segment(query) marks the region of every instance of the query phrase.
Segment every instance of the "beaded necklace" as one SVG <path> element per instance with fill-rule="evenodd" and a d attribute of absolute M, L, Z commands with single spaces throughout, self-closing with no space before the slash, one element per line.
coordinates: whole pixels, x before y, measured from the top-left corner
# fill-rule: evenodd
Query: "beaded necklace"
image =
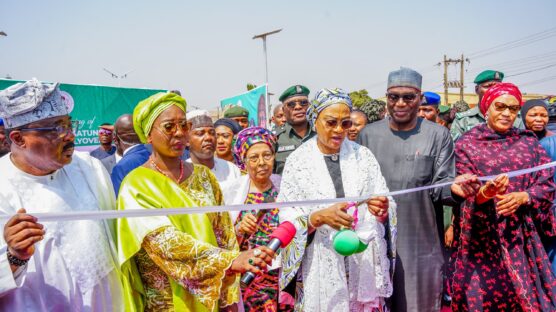
<path fill-rule="evenodd" d="M 174 179 L 167 174 L 158 167 L 154 161 L 152 157 L 150 157 L 150 161 L 152 166 L 158 171 L 162 174 L 171 179 L 174 180 Z M 176 182 L 179 184 L 183 177 L 184 173 L 184 164 L 183 160 L 180 160 L 180 174 L 178 179 Z"/>

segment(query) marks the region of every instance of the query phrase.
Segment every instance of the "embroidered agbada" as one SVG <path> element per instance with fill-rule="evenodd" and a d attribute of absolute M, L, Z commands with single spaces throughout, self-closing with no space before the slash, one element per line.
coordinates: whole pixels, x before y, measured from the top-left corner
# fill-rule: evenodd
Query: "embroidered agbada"
<path fill-rule="evenodd" d="M 528 192 L 531 204 L 522 205 L 515 213 L 506 217 L 497 214 L 495 208 L 496 199 L 480 204 L 475 203 L 473 198 L 466 201 L 460 210 L 454 210 L 454 246 L 457 250 L 453 259 L 452 306 L 455 311 L 474 311 L 478 310 L 505 311 L 556 311 L 556 279 L 552 274 L 549 260 L 540 239 L 540 235 L 555 236 L 556 225 L 551 207 L 554 196 L 553 169 L 511 178 L 507 192 Z M 504 134 L 499 134 L 482 124 L 465 133 L 455 144 L 457 174 L 471 173 L 480 176 L 485 176 L 538 166 L 551 161 L 532 132 L 513 128 Z"/>
<path fill-rule="evenodd" d="M 390 198 L 388 229 L 369 213 L 366 205 L 359 206 L 359 222 L 356 230 L 361 240 L 369 241 L 368 247 L 364 252 L 347 257 L 349 281 L 346 272 L 346 258 L 335 252 L 332 245 L 333 236 L 337 231 L 326 225 L 322 226 L 315 230 L 313 240 L 308 245 L 308 218 L 311 212 L 328 207 L 329 205 L 319 206 L 284 208 L 279 212 L 280 222 L 289 221 L 296 225 L 297 233 L 294 239 L 287 248 L 281 250 L 282 271 L 280 278 L 280 286 L 283 290 L 298 274 L 301 279 L 296 290 L 296 311 L 372 311 L 383 308 L 384 299 L 392 294 L 392 284 L 390 274 L 391 265 L 388 256 L 388 246 L 395 247 L 397 219 L 394 199 Z M 332 179 L 327 169 L 323 155 L 318 148 L 316 138 L 312 138 L 293 152 L 288 158 L 282 177 L 281 187 L 277 202 L 301 201 L 299 200 L 336 198 L 336 193 Z M 339 155 L 343 186 L 346 197 L 367 196 L 373 194 L 389 192 L 377 161 L 368 149 L 346 139 L 342 144 Z M 385 235 L 389 237 L 389 243 L 385 240 Z M 390 256 L 396 254 L 392 249 Z"/>
<path fill-rule="evenodd" d="M 43 240 L 35 244 L 35 252 L 27 264 L 12 274 L 6 255 L 6 244 L 0 235 L 0 311 L 113 311 L 118 312 L 123 310 L 122 291 L 118 269 L 113 233 L 114 228 L 111 220 L 105 221 L 82 220 L 69 222 L 44 222 L 46 233 Z M 71 163 L 49 175 L 41 176 L 33 176 L 22 171 L 13 164 L 8 154 L 0 159 L 0 215 L 14 215 L 18 209 L 24 207 L 29 214 L 39 213 L 58 213 L 83 211 L 115 210 L 115 200 L 109 176 L 99 161 L 91 157 L 86 153 L 74 152 Z M 5 224 L 1 223 L 0 229 L 3 233 Z"/>
<path fill-rule="evenodd" d="M 238 245 L 228 213 L 208 213 L 206 214 L 190 214 L 173 216 L 119 219 L 117 224 L 119 257 L 126 294 L 126 311 L 156 311 L 168 309 L 176 311 L 217 311 L 219 307 L 227 306 L 239 301 L 239 275 L 225 275 L 232 262 L 239 254 Z M 215 178 L 208 168 L 194 164 L 194 173 L 180 185 L 160 173 L 141 166 L 133 171 L 123 180 L 118 199 L 118 209 L 157 209 L 214 205 L 221 205 L 223 201 L 221 191 Z"/>

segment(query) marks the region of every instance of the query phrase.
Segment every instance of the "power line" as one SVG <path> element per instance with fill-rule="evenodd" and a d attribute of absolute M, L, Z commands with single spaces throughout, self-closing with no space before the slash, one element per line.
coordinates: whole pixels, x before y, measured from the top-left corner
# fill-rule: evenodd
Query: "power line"
<path fill-rule="evenodd" d="M 549 81 L 556 79 L 556 74 L 555 76 L 551 76 L 542 78 L 537 80 L 526 82 L 522 84 L 519 85 L 519 87 L 528 86 L 537 84 Z"/>
<path fill-rule="evenodd" d="M 504 43 L 485 49 L 481 50 L 468 54 L 470 57 L 475 59 L 497 53 L 503 51 L 519 47 L 552 37 L 556 35 L 556 26 L 543 31 L 526 36 L 522 38 Z"/>
<path fill-rule="evenodd" d="M 529 73 L 542 70 L 556 66 L 556 63 L 554 63 L 546 66 L 534 69 L 523 72 L 518 73 L 510 75 L 506 76 L 508 77 L 520 76 L 518 75 L 520 75 Z"/>

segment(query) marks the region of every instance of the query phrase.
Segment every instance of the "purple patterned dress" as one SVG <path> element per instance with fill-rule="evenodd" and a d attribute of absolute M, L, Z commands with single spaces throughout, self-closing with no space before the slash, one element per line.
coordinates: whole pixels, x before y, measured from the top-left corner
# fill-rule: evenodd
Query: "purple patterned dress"
<path fill-rule="evenodd" d="M 278 298 L 279 294 L 278 283 L 278 269 L 260 273 L 248 287 L 242 287 L 242 293 L 245 310 L 247 312 L 253 311 L 270 312 L 278 311 Z M 279 224 L 278 209 L 272 209 L 268 210 L 262 210 L 258 212 L 253 210 L 246 210 L 241 212 L 238 217 L 236 223 L 236 227 L 246 214 L 252 214 L 257 217 L 259 230 L 250 236 L 238 236 L 241 251 L 252 249 L 259 246 L 266 246 L 270 240 L 269 237 Z M 247 204 L 255 204 L 275 202 L 278 192 L 274 186 L 272 188 L 262 193 L 248 193 L 244 203 Z"/>
<path fill-rule="evenodd" d="M 542 235 L 555 236 L 554 216 L 551 209 L 554 196 L 553 169 L 548 169 L 534 173 L 511 178 L 508 192 L 528 192 L 531 204 L 522 205 L 512 216 L 505 217 L 497 214 L 495 210 L 495 199 L 479 205 L 475 203 L 475 199 L 468 199 L 460 209 L 454 209 L 454 246 L 457 250 L 451 261 L 453 295 L 452 307 L 454 311 L 556 311 L 556 279 L 552 276 L 549 260 L 541 242 Z M 551 161 L 532 132 L 513 128 L 504 134 L 496 133 L 483 124 L 477 126 L 462 136 L 456 143 L 456 166 L 458 174 L 471 173 L 480 176 L 492 175 L 537 166 Z"/>

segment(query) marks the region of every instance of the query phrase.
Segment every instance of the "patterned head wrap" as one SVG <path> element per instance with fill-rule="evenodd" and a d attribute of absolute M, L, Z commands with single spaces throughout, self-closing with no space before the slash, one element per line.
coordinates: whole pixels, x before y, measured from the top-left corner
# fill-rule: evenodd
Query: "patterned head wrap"
<path fill-rule="evenodd" d="M 141 142 L 146 144 L 147 138 L 157 117 L 168 108 L 173 105 L 175 105 L 183 111 L 186 112 L 186 102 L 184 98 L 174 93 L 165 93 L 161 92 L 155 94 L 144 100 L 138 103 L 133 112 L 133 126 Z"/>
<path fill-rule="evenodd" d="M 254 144 L 261 143 L 266 143 L 274 153 L 274 147 L 276 142 L 276 138 L 273 133 L 266 129 L 261 127 L 249 127 L 239 132 L 234 147 L 233 151 L 236 162 L 241 170 L 245 170 L 245 166 L 244 159 L 247 152 Z"/>
<path fill-rule="evenodd" d="M 66 100 L 59 88 L 59 84 L 49 84 L 43 83 L 34 78 L 30 80 L 22 83 L 18 83 L 0 91 L 0 117 L 4 118 L 5 127 L 10 129 L 49 118 L 67 115 L 70 111 Z"/>
<path fill-rule="evenodd" d="M 518 87 L 511 83 L 499 83 L 487 89 L 487 90 L 481 100 L 480 105 L 480 110 L 483 115 L 485 115 L 493 101 L 500 96 L 506 94 L 514 96 L 522 106 L 523 105 L 522 100 L 522 95 Z"/>
<path fill-rule="evenodd" d="M 351 112 L 352 107 L 352 103 L 348 93 L 342 89 L 338 88 L 332 89 L 325 88 L 318 91 L 308 107 L 306 115 L 307 119 L 310 123 L 313 130 L 317 118 L 320 113 L 326 108 L 334 104 L 339 104 L 339 103 L 347 105 Z"/>

